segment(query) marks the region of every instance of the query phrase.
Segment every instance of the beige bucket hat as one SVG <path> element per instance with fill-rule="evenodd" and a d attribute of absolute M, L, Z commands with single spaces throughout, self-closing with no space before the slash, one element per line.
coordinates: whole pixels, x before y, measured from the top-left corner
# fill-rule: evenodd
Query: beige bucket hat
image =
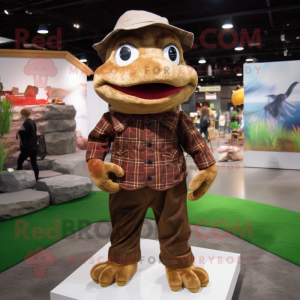
<path fill-rule="evenodd" d="M 131 10 L 126 12 L 120 17 L 115 26 L 114 30 L 107 35 L 102 41 L 93 45 L 93 47 L 98 53 L 103 62 L 105 62 L 106 52 L 110 42 L 113 36 L 118 32 L 122 30 L 132 30 L 148 26 L 154 25 L 167 28 L 174 32 L 180 40 L 184 52 L 192 48 L 194 37 L 193 33 L 183 30 L 174 26 L 170 25 L 167 19 L 165 18 L 149 12 L 140 10 Z"/>

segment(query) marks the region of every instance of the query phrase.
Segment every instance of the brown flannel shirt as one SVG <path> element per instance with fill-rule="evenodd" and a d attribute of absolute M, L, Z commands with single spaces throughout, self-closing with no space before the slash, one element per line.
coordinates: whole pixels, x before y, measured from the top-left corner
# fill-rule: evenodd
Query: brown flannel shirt
<path fill-rule="evenodd" d="M 113 142 L 111 158 L 111 162 L 122 167 L 125 174 L 123 177 L 118 177 L 114 174 L 110 173 L 109 178 L 118 183 L 122 189 L 133 190 L 148 186 L 153 189 L 158 190 L 165 190 L 174 186 L 183 180 L 187 175 L 185 159 L 182 148 L 191 155 L 199 170 L 203 170 L 215 164 L 215 160 L 203 139 L 190 118 L 182 111 L 174 108 L 173 110 L 157 114 L 133 115 L 125 114 L 115 111 L 111 111 L 104 114 L 99 122 L 89 135 L 86 157 L 87 161 L 94 158 L 103 160 L 110 148 L 110 143 Z"/>

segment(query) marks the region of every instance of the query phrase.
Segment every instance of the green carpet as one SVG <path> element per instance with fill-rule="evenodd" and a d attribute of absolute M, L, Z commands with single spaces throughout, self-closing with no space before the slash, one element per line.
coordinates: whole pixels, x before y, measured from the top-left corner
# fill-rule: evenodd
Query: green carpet
<path fill-rule="evenodd" d="M 205 226 L 221 228 L 242 238 L 249 242 L 296 264 L 300 266 L 300 214 L 295 212 L 280 208 L 245 200 L 216 195 L 207 194 L 201 200 L 193 202 L 187 201 L 190 223 Z M 28 252 L 39 247 L 46 248 L 67 236 L 95 222 L 104 221 L 110 221 L 108 203 L 108 194 L 94 191 L 87 197 L 58 205 L 52 205 L 42 210 L 20 217 L 0 222 L 0 234 L 1 238 L 0 255 L 0 271 L 3 271 L 22 261 Z M 212 229 L 210 237 L 220 239 L 220 244 L 227 234 L 218 237 Z M 149 209 L 146 217 L 154 219 L 153 211 Z M 200 236 L 201 232 L 196 231 L 197 226 L 192 228 L 200 239 L 208 236 Z"/>

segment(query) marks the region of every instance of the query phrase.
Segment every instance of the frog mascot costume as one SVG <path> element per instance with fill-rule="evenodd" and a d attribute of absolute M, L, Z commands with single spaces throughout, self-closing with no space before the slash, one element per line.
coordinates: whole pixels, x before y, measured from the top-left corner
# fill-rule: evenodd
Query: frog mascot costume
<path fill-rule="evenodd" d="M 97 51 L 104 64 L 97 69 L 94 76 L 94 89 L 99 96 L 110 105 L 110 110 L 104 114 L 89 136 L 86 158 L 91 176 L 96 185 L 103 191 L 109 193 L 109 206 L 112 226 L 111 241 L 107 262 L 94 265 L 91 270 L 91 278 L 104 288 L 115 282 L 120 286 L 124 286 L 136 272 L 141 258 L 140 235 L 147 210 L 150 206 L 154 213 L 159 235 L 160 251 L 160 260 L 165 267 L 167 279 L 171 290 L 176 291 L 184 287 L 194 293 L 209 283 L 209 276 L 205 270 L 192 264 L 194 259 L 188 240 L 191 233 L 187 212 L 186 198 L 192 201 L 199 199 L 207 192 L 217 176 L 215 161 L 202 137 L 191 120 L 178 106 L 189 98 L 197 86 L 198 78 L 194 69 L 186 65 L 182 52 L 189 50 L 193 43 L 193 34 L 170 25 L 167 19 L 145 11 L 127 11 L 119 19 L 113 31 L 106 36 L 101 42 L 93 46 Z M 190 183 L 188 196 L 186 181 L 187 172 L 183 149 L 192 157 L 200 172 Z M 109 150 L 112 141 L 111 163 L 104 162 L 105 156 Z"/>

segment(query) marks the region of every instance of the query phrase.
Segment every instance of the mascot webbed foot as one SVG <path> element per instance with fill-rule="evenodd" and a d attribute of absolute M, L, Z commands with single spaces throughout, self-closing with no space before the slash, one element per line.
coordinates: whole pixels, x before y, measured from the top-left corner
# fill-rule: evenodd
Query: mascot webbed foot
<path fill-rule="evenodd" d="M 137 263 L 128 265 L 123 265 L 108 261 L 109 262 L 99 263 L 94 266 L 93 267 L 90 272 L 92 278 L 95 283 L 99 283 L 102 287 L 106 287 L 110 285 L 115 282 L 120 286 L 124 286 L 136 272 L 137 270 Z"/>
<path fill-rule="evenodd" d="M 170 287 L 172 291 L 177 291 L 181 289 L 183 287 L 187 288 L 189 291 L 194 293 L 198 292 L 201 287 L 206 287 L 209 282 L 209 276 L 207 272 L 202 268 L 193 265 L 191 266 L 186 268 L 178 269 L 171 269 L 166 267 L 166 274 L 168 281 Z"/>

